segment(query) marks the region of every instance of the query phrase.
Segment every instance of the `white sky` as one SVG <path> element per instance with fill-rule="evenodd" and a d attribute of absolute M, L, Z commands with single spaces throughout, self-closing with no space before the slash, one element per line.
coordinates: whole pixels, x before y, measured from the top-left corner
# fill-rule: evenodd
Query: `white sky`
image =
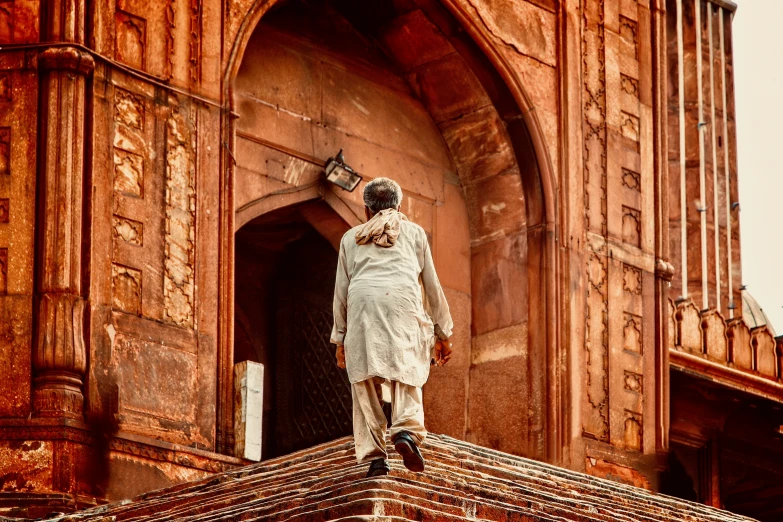
<path fill-rule="evenodd" d="M 738 7 L 733 24 L 738 150 L 739 199 L 741 204 L 740 225 L 743 283 L 767 314 L 778 335 L 783 334 L 783 28 L 780 23 L 783 18 L 783 0 L 736 0 Z"/>

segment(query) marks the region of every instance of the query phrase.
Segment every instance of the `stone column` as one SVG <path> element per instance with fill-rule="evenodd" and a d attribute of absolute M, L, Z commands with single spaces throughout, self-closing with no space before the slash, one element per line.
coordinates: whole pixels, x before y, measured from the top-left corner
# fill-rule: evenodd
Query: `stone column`
<path fill-rule="evenodd" d="M 86 358 L 83 327 L 84 300 L 81 295 L 83 194 L 86 80 L 95 67 L 90 55 L 74 47 L 53 47 L 41 52 L 39 66 L 42 79 L 39 173 L 38 258 L 39 266 L 37 288 L 40 296 L 36 340 L 33 352 L 33 410 L 35 416 L 80 418 L 83 413 L 83 381 L 86 370 Z"/>

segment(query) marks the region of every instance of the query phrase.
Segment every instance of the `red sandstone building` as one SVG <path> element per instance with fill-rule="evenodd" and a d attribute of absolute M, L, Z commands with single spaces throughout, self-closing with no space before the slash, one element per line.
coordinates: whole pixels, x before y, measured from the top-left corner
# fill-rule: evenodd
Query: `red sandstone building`
<path fill-rule="evenodd" d="M 365 179 L 388 175 L 402 183 L 405 213 L 428 231 L 438 271 L 457 324 L 453 362 L 434 371 L 425 390 L 428 430 L 474 444 L 463 454 L 498 460 L 496 450 L 552 464 L 547 474 L 580 477 L 572 489 L 587 492 L 585 473 L 772 521 L 783 517 L 782 342 L 741 290 L 731 21 L 735 6 L 728 0 L 124 0 L 105 2 L 12 0 L 0 3 L 0 489 L 0 506 L 7 515 L 36 516 L 123 499 L 248 465 L 236 455 L 234 366 L 245 360 L 264 364 L 262 459 L 266 461 L 350 434 L 350 396 L 344 375 L 335 368 L 328 340 L 336 245 L 344 232 L 362 220 L 361 190 L 348 193 L 324 180 L 323 164 L 340 150 Z M 443 448 L 442 463 L 461 455 Z M 675 519 L 664 510 L 644 517 Z"/>

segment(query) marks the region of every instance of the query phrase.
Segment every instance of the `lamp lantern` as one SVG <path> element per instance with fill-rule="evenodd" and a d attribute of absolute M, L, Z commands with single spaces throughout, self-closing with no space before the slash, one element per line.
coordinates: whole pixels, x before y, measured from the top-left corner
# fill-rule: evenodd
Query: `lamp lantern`
<path fill-rule="evenodd" d="M 361 175 L 348 165 L 346 164 L 342 148 L 335 157 L 330 157 L 324 166 L 325 173 L 327 180 L 345 190 L 351 192 L 356 188 L 362 179 Z"/>

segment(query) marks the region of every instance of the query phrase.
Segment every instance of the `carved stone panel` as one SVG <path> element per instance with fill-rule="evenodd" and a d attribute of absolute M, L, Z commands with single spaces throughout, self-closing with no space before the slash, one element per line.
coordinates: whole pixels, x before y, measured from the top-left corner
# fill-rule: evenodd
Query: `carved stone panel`
<path fill-rule="evenodd" d="M 626 312 L 624 315 L 623 338 L 623 349 L 627 352 L 642 355 L 643 353 L 642 317 L 637 315 Z"/>
<path fill-rule="evenodd" d="M 630 76 L 625 74 L 621 74 L 621 88 L 623 92 L 632 96 L 638 99 L 639 93 L 639 81 Z"/>
<path fill-rule="evenodd" d="M 623 206 L 622 209 L 623 216 L 622 221 L 623 241 L 628 244 L 638 247 L 641 247 L 641 211 L 627 206 Z"/>
<path fill-rule="evenodd" d="M 144 136 L 144 107 L 142 102 L 137 96 L 118 88 L 115 89 L 114 116 L 115 125 L 113 142 L 114 146 L 114 189 L 116 193 L 137 198 L 144 198 L 145 172 L 145 160 L 146 146 Z"/>
<path fill-rule="evenodd" d="M 9 73 L 0 73 L 0 102 L 8 102 L 12 101 L 12 75 Z"/>
<path fill-rule="evenodd" d="M 116 264 L 112 264 L 112 306 L 114 309 L 137 315 L 140 315 L 142 311 L 142 274 L 140 270 Z"/>
<path fill-rule="evenodd" d="M 116 122 L 121 123 L 131 128 L 142 130 L 144 127 L 144 109 L 141 100 L 136 96 L 124 90 L 118 89 L 115 92 L 114 119 Z"/>
<path fill-rule="evenodd" d="M 626 370 L 624 374 L 624 389 L 639 394 L 643 393 L 643 375 Z"/>
<path fill-rule="evenodd" d="M 587 409 L 584 427 L 585 433 L 594 438 L 606 441 L 609 437 L 609 378 L 608 374 L 609 364 L 607 292 L 608 288 L 606 258 L 591 253 L 588 270 L 587 319 L 585 347 L 585 354 L 587 397 Z"/>
<path fill-rule="evenodd" d="M 606 235 L 607 204 L 606 199 L 607 135 L 606 120 L 607 110 L 606 87 L 606 60 L 604 44 L 604 11 L 603 2 L 582 0 L 585 26 L 582 35 L 582 67 L 584 72 L 583 97 L 584 102 L 583 115 L 585 210 L 588 230 Z"/>
<path fill-rule="evenodd" d="M 720 313 L 714 310 L 710 310 L 702 315 L 702 324 L 705 347 L 705 351 L 709 357 L 717 362 L 725 364 L 728 362 L 728 339 L 726 333 L 726 323 Z"/>
<path fill-rule="evenodd" d="M 113 264 L 144 272 L 139 276 L 124 280 L 128 293 L 124 293 L 121 306 L 117 301 L 117 294 L 112 296 L 112 308 L 159 321 L 164 319 L 165 230 L 165 219 L 167 192 L 165 171 L 166 159 L 165 121 L 170 111 L 164 98 L 155 98 L 154 92 L 126 78 L 114 79 L 112 90 L 113 103 L 107 107 L 105 116 L 111 119 L 113 134 L 111 138 L 115 167 L 111 197 L 111 207 L 104 207 L 106 212 L 102 217 L 103 237 Z"/>
<path fill-rule="evenodd" d="M 143 157 L 134 153 L 115 148 L 114 155 L 114 190 L 129 196 L 143 197 L 144 165 Z"/>
<path fill-rule="evenodd" d="M 625 292 L 635 295 L 641 295 L 642 291 L 642 273 L 639 269 L 629 265 L 623 265 L 623 288 Z"/>
<path fill-rule="evenodd" d="M 749 329 L 742 319 L 738 318 L 730 322 L 728 333 L 731 361 L 737 368 L 750 371 L 753 367 L 753 351 L 751 343 L 751 337 Z"/>
<path fill-rule="evenodd" d="M 12 172 L 10 170 L 11 162 L 10 158 L 11 136 L 11 131 L 10 127 L 0 127 L 0 175 L 8 175 Z"/>
<path fill-rule="evenodd" d="M 0 4 L 0 42 L 5 43 L 13 42 L 13 10 L 14 6 L 13 2 L 7 2 Z"/>
<path fill-rule="evenodd" d="M 146 60 L 145 58 L 147 34 L 146 20 L 138 16 L 118 10 L 115 12 L 115 20 L 116 56 L 117 60 L 138 69 L 144 69 Z"/>
<path fill-rule="evenodd" d="M 112 217 L 113 236 L 115 240 L 120 240 L 133 245 L 142 246 L 143 242 L 143 225 L 141 222 L 115 215 Z"/>
<path fill-rule="evenodd" d="M 194 318 L 194 248 L 195 226 L 195 173 L 193 144 L 191 139 L 190 122 L 184 110 L 178 110 L 172 114 L 167 123 L 165 255 L 164 294 L 165 318 L 178 325 L 192 327 Z"/>
<path fill-rule="evenodd" d="M 605 237 L 607 233 L 607 101 L 606 54 L 605 47 L 604 2 L 581 0 L 582 20 L 582 69 L 584 73 L 582 92 L 583 169 L 584 189 L 585 226 L 588 231 Z M 592 251 L 588 252 L 585 338 L 585 376 L 586 400 L 584 405 L 583 435 L 603 441 L 609 441 L 609 387 L 608 260 L 602 252 Z"/>
<path fill-rule="evenodd" d="M 638 23 L 630 18 L 622 15 L 619 16 L 620 26 L 620 36 L 632 45 L 634 58 L 638 60 L 639 54 L 638 49 L 639 39 L 639 30 Z"/>
<path fill-rule="evenodd" d="M 670 299 L 668 299 L 668 321 L 667 319 L 668 333 L 669 349 L 673 349 L 678 341 L 678 336 L 676 314 L 676 308 L 673 301 Z"/>
<path fill-rule="evenodd" d="M 763 376 L 773 379 L 777 379 L 777 370 L 776 341 L 766 326 L 753 329 L 751 336 L 751 342 L 755 352 L 756 362 L 756 370 Z"/>
<path fill-rule="evenodd" d="M 699 312 L 690 300 L 686 300 L 678 305 L 676 314 L 678 338 L 677 343 L 684 350 L 696 354 L 701 354 L 703 349 L 701 322 L 701 318 Z"/>
<path fill-rule="evenodd" d="M 621 115 L 621 132 L 624 137 L 634 142 L 640 142 L 640 121 L 639 117 L 629 113 L 623 112 Z"/>
<path fill-rule="evenodd" d="M 144 103 L 140 97 L 124 90 L 115 88 L 114 121 L 115 122 L 113 143 L 115 148 L 141 156 L 147 156 L 148 142 L 145 133 L 145 123 L 146 113 Z"/>
<path fill-rule="evenodd" d="M 628 188 L 637 192 L 641 192 L 641 174 L 632 170 L 627 168 L 622 168 L 622 181 L 624 186 Z"/>
<path fill-rule="evenodd" d="M 39 40 L 39 36 L 40 2 L 18 1 L 7 0 L 0 3 L 0 44 L 35 42 Z"/>
<path fill-rule="evenodd" d="M 0 248 L 0 294 L 4 295 L 7 294 L 8 286 L 7 274 L 8 274 L 8 248 Z"/>
<path fill-rule="evenodd" d="M 627 410 L 625 411 L 624 428 L 624 440 L 626 448 L 635 451 L 641 451 L 643 447 L 643 429 L 642 414 Z"/>

